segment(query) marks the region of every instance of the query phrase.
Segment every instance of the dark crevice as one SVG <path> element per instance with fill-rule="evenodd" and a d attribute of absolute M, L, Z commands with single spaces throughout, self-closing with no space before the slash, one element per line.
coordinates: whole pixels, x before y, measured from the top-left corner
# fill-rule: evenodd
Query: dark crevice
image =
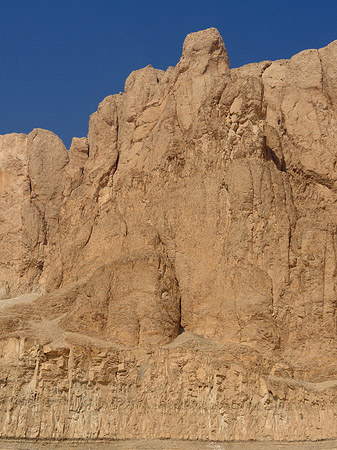
<path fill-rule="evenodd" d="M 185 329 L 181 324 L 180 322 L 179 327 L 178 335 L 181 335 L 185 330 Z"/>
<path fill-rule="evenodd" d="M 118 113 L 116 113 L 117 117 L 116 118 L 116 140 L 118 144 L 119 130 L 119 122 Z"/>
<path fill-rule="evenodd" d="M 286 165 L 284 159 L 284 158 L 279 159 L 275 152 L 270 148 L 271 147 L 266 146 L 266 156 L 267 160 L 272 160 L 279 170 L 285 172 L 286 170 Z"/>
<path fill-rule="evenodd" d="M 88 236 L 86 240 L 83 245 L 80 246 L 81 249 L 83 249 L 89 242 L 91 238 L 93 230 L 93 225 L 91 225 L 90 231 Z"/>
<path fill-rule="evenodd" d="M 182 316 L 181 311 L 181 299 L 180 297 L 179 306 L 179 324 L 178 335 L 181 335 L 185 330 L 186 329 L 182 326 L 181 319 Z"/>
<path fill-rule="evenodd" d="M 114 171 L 113 170 L 113 174 L 117 171 L 118 167 L 119 160 L 120 154 L 118 143 L 119 137 L 119 120 L 118 115 L 117 113 L 116 122 L 116 144 L 117 154 Z"/>
<path fill-rule="evenodd" d="M 114 173 L 117 171 L 118 167 L 119 159 L 120 155 L 118 151 L 115 164 Z"/>
<path fill-rule="evenodd" d="M 285 172 L 286 172 L 286 164 L 283 157 L 279 158 L 272 148 L 269 147 L 266 143 L 266 138 L 265 136 L 264 149 L 265 159 L 268 161 L 273 161 L 273 162 L 280 171 Z"/>
<path fill-rule="evenodd" d="M 266 63 L 263 67 L 261 71 L 260 76 L 262 78 L 264 73 L 272 64 L 272 62 L 266 62 Z"/>

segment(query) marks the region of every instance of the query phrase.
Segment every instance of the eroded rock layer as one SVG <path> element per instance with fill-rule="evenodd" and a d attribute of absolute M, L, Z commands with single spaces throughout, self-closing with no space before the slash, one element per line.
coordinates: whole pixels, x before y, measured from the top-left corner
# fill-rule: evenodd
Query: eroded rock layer
<path fill-rule="evenodd" d="M 215 28 L 187 35 L 180 63 L 164 72 L 148 66 L 129 75 L 124 93 L 105 98 L 90 119 L 88 138 L 74 138 L 69 152 L 54 133 L 38 129 L 26 134 L 0 136 L 0 338 L 0 436 L 59 438 L 98 438 L 263 439 L 317 439 L 337 437 L 337 295 L 336 291 L 337 237 L 337 40 L 321 50 L 306 50 L 288 60 L 262 62 L 231 70 L 223 40 Z"/>

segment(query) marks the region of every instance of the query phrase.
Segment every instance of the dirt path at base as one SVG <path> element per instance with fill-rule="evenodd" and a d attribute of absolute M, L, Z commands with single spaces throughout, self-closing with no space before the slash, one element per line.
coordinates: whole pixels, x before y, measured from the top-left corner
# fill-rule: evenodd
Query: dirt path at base
<path fill-rule="evenodd" d="M 30 294 L 24 294 L 14 298 L 10 298 L 2 300 L 0 300 L 0 310 L 19 304 L 28 304 L 33 302 L 34 300 L 40 296 L 40 294 L 32 293 Z M 0 450 L 2 450 L 1 447 Z"/>
<path fill-rule="evenodd" d="M 69 441 L 58 442 L 38 441 L 40 442 L 5 440 L 0 439 L 0 450 L 52 450 L 56 449 L 61 450 L 337 450 L 337 440 L 332 441 L 310 442 L 294 442 L 290 443 L 274 442 L 247 442 L 227 443 L 211 442 L 189 441 L 165 440 L 136 440 L 101 442 L 103 441 L 79 442 Z"/>

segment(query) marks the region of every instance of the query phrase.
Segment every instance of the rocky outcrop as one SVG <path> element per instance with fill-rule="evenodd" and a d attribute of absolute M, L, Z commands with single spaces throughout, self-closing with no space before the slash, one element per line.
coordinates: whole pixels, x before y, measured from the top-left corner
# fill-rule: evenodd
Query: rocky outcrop
<path fill-rule="evenodd" d="M 306 50 L 288 60 L 262 62 L 231 70 L 224 43 L 215 28 L 188 35 L 183 46 L 183 55 L 177 66 L 164 72 L 148 66 L 128 76 L 124 93 L 105 98 L 90 119 L 88 138 L 74 138 L 69 153 L 54 134 L 38 129 L 27 135 L 9 135 L 0 137 L 0 186 L 1 292 L 0 313 L 1 361 L 0 436 L 63 438 L 164 438 L 236 440 L 255 439 L 319 439 L 336 437 L 337 417 L 336 313 L 337 309 L 336 277 L 337 183 L 336 158 L 337 126 L 337 41 L 320 50 Z"/>

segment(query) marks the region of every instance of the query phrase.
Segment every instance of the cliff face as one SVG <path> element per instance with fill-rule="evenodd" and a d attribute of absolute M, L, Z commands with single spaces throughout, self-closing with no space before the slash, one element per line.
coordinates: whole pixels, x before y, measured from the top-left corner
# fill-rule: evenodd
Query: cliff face
<path fill-rule="evenodd" d="M 88 138 L 74 138 L 69 153 L 54 133 L 37 129 L 26 135 L 0 136 L 0 295 L 5 300 L 0 301 L 0 436 L 64 438 L 77 437 L 219 439 L 316 439 L 337 437 L 337 285 L 336 276 L 337 254 L 337 40 L 321 50 L 305 50 L 289 60 L 257 63 L 231 70 L 223 40 L 214 28 L 188 35 L 183 46 L 183 55 L 176 67 L 163 72 L 150 66 L 132 73 L 125 82 L 125 93 L 105 98 L 90 119 Z"/>

